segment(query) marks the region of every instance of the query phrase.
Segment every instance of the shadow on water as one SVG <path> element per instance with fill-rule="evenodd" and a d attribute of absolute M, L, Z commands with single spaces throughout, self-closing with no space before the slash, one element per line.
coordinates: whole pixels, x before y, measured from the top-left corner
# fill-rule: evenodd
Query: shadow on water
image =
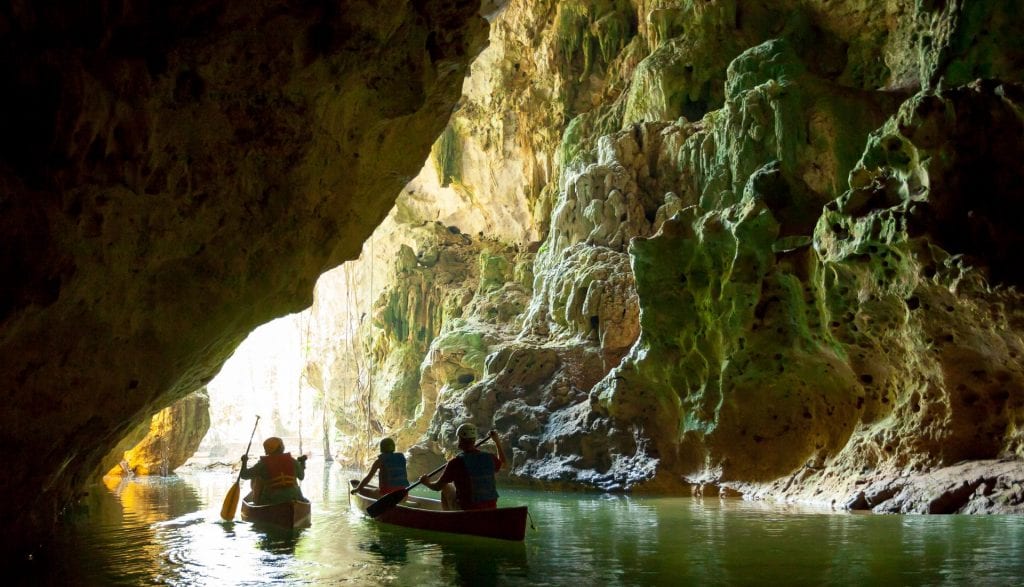
<path fill-rule="evenodd" d="M 285 529 L 258 524 L 253 524 L 251 528 L 253 532 L 257 535 L 256 546 L 270 554 L 279 555 L 291 555 L 295 554 L 296 547 L 306 529 L 305 528 L 293 529 Z"/>
<path fill-rule="evenodd" d="M 494 540 L 481 540 L 474 542 L 458 542 L 442 547 L 442 567 L 451 571 L 451 579 L 458 584 L 467 585 L 491 585 L 499 583 L 499 579 L 506 580 L 513 577 L 527 578 L 529 570 L 524 542 L 501 542 Z"/>
<path fill-rule="evenodd" d="M 491 585 L 513 577 L 527 578 L 528 572 L 527 550 L 524 543 L 415 530 L 367 520 L 358 548 L 382 564 L 398 569 L 414 567 L 426 558 L 438 561 L 435 579 L 445 584 L 472 585 Z"/>
<path fill-rule="evenodd" d="M 409 554 L 409 537 L 397 532 L 393 528 L 381 525 L 380 527 L 372 528 L 367 531 L 365 535 L 357 544 L 360 549 L 387 565 L 403 565 L 408 562 Z"/>

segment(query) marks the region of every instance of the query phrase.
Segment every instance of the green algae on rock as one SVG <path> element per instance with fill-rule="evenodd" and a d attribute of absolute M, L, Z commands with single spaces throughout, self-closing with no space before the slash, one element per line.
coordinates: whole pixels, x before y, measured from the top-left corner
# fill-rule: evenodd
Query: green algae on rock
<path fill-rule="evenodd" d="M 426 438 L 446 444 L 445 421 L 466 417 L 486 426 L 499 420 L 513 433 L 514 477 L 526 481 L 590 484 L 602 488 L 670 488 L 688 479 L 711 492 L 716 482 L 756 495 L 843 503 L 862 470 L 876 471 L 880 478 L 913 468 L 941 468 L 956 459 L 1019 454 L 1015 395 L 991 386 L 1016 382 L 1020 357 L 1012 338 L 981 336 L 988 329 L 1013 331 L 1013 290 L 987 290 L 981 272 L 1010 274 L 1008 265 L 995 262 L 1015 237 L 983 211 L 972 211 L 970 225 L 986 239 L 958 238 L 941 221 L 969 214 L 957 201 L 969 193 L 948 170 L 968 163 L 974 177 L 1012 177 L 1015 155 L 1014 86 L 998 83 L 951 90 L 952 104 L 913 95 L 916 87 L 960 75 L 945 57 L 911 59 L 923 23 L 962 35 L 987 23 L 1006 23 L 1003 5 L 960 20 L 960 9 L 902 2 L 879 11 L 864 3 L 787 2 L 785 13 L 764 3 L 677 3 L 640 7 L 637 34 L 648 41 L 646 58 L 615 61 L 629 80 L 623 93 L 606 93 L 562 128 L 557 185 L 552 195 L 547 236 L 536 257 L 533 296 L 516 343 L 489 338 L 492 358 L 556 353 L 559 366 L 534 373 L 491 371 L 459 392 L 445 397 Z M 619 279 L 639 314 L 639 336 L 623 336 L 615 353 L 595 331 L 608 320 L 587 310 L 596 291 L 588 280 L 609 259 L 628 253 L 632 280 Z M 991 112 L 1000 120 L 993 147 L 958 161 L 953 145 L 984 143 L 966 131 L 984 132 Z M 975 373 L 975 382 L 963 382 L 954 367 L 932 357 L 940 343 Z M 1009 107 L 993 109 L 975 95 L 998 86 Z M 941 51 L 975 60 L 982 53 L 940 40 Z M 574 361 L 579 373 L 568 396 L 557 393 Z M 1006 219 L 1013 218 L 1014 197 L 997 198 Z M 1011 48 L 997 66 L 1014 76 Z M 963 117 L 962 131 L 934 132 Z M 586 88 L 573 88 L 571 102 L 578 105 Z M 967 421 L 982 426 L 968 442 Z M 924 305 L 958 316 L 924 314 Z M 640 44 L 625 45 L 634 57 Z"/>

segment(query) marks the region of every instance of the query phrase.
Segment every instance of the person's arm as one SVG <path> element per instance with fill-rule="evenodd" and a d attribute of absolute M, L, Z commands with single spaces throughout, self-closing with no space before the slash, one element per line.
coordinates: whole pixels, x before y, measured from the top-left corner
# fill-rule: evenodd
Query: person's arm
<path fill-rule="evenodd" d="M 248 456 L 244 454 L 241 458 L 241 464 L 240 479 L 249 479 L 253 478 L 255 466 L 251 469 L 247 467 Z"/>
<path fill-rule="evenodd" d="M 430 482 L 429 478 L 429 474 L 425 474 L 420 477 L 420 482 L 425 486 L 435 491 L 440 491 L 445 485 L 451 481 L 449 477 L 449 470 L 452 460 L 446 465 L 439 479 L 435 482 Z"/>
<path fill-rule="evenodd" d="M 507 462 L 498 433 L 492 429 L 489 436 L 494 443 L 496 447 L 497 451 L 497 458 L 500 465 L 496 468 L 499 470 L 506 465 Z"/>
<path fill-rule="evenodd" d="M 362 489 L 369 482 L 380 467 L 380 461 L 379 456 L 373 463 L 369 471 L 366 476 L 362 479 L 356 487 L 351 490 L 351 493 L 355 493 Z"/>

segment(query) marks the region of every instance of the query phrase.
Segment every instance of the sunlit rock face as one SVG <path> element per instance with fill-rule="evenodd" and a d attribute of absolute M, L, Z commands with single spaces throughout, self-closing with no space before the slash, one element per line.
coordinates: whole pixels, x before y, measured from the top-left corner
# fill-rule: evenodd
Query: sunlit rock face
<path fill-rule="evenodd" d="M 118 463 L 105 473 L 113 476 L 133 475 L 155 475 L 166 476 L 182 465 L 194 454 L 210 427 L 209 397 L 205 388 L 181 399 L 154 415 L 149 422 L 140 426 L 144 431 L 143 439 L 126 450 L 114 455 Z"/>
<path fill-rule="evenodd" d="M 475 2 L 348 2 L 282 7 L 274 2 L 192 1 L 164 4 L 18 3 L 0 18 L 0 63 L 6 83 L 0 101 L 6 114 L 0 126 L 0 230 L 3 234 L 0 301 L 0 385 L 8 394 L 0 420 L 0 439 L 9 456 L 1 487 L 8 498 L 0 519 L 6 529 L 4 547 L 25 547 L 91 475 L 111 448 L 143 420 L 206 383 L 242 338 L 257 324 L 309 304 L 314 280 L 327 269 L 355 256 L 363 241 L 391 207 L 399 190 L 417 173 L 456 104 L 469 63 L 486 42 L 486 25 Z"/>
<path fill-rule="evenodd" d="M 548 102 L 516 132 L 523 151 L 549 153 L 555 168 L 541 195 L 543 241 L 531 266 L 531 298 L 521 314 L 504 318 L 464 314 L 434 338 L 484 357 L 469 385 L 441 385 L 422 444 L 412 452 L 426 465 L 454 447 L 453 428 L 466 419 L 503 433 L 512 461 L 511 480 L 622 489 L 733 488 L 752 496 L 790 498 L 889 511 L 1013 511 L 1022 499 L 1013 484 L 1023 478 L 1021 428 L 1020 270 L 1012 260 L 1021 236 L 1013 224 L 1020 204 L 1021 146 L 1020 85 L 1024 55 L 1013 38 L 1022 18 L 1011 2 L 972 3 L 831 1 L 721 2 L 511 2 L 492 25 L 511 50 L 489 66 L 507 82 L 498 106 L 461 112 L 463 128 L 482 128 L 507 115 L 502 106 L 531 107 L 528 96 L 545 95 Z M 422 355 L 421 385 L 452 380 L 459 369 L 434 370 L 434 346 Z M 460 177 L 480 176 L 461 159 Z M 516 71 L 536 74 L 520 82 Z M 951 468 L 964 459 L 977 466 Z"/>
<path fill-rule="evenodd" d="M 372 325 L 379 336 L 373 338 L 372 350 L 377 366 L 373 375 L 374 429 L 396 431 L 396 441 L 407 447 L 424 431 L 439 399 L 450 389 L 461 390 L 484 378 L 486 349 L 513 333 L 501 327 L 520 314 L 529 300 L 530 279 L 516 278 L 516 268 L 532 262 L 532 256 L 512 246 L 493 241 L 475 239 L 452 228 L 432 223 L 417 230 L 419 251 L 404 246 L 394 264 L 395 275 L 375 306 Z"/>

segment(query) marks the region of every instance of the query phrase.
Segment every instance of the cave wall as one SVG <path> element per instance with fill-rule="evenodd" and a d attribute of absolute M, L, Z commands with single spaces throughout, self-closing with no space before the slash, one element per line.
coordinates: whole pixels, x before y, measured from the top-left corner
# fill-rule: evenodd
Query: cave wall
<path fill-rule="evenodd" d="M 171 474 L 193 456 L 210 428 L 210 406 L 208 390 L 204 387 L 158 412 L 127 437 L 129 443 L 121 443 L 105 458 L 100 470 L 107 476 L 146 476 L 153 475 L 166 476 Z"/>
<path fill-rule="evenodd" d="M 405 361 L 403 376 L 419 371 L 421 389 L 440 390 L 419 406 L 432 417 L 413 457 L 431 463 L 453 446 L 452 430 L 463 419 L 503 432 L 513 456 L 512 480 L 617 490 L 728 491 L 891 511 L 978 511 L 1019 508 L 1020 494 L 992 494 L 1024 476 L 1019 421 L 1022 415 L 1019 271 L 1014 265 L 1022 136 L 1019 100 L 1024 54 L 1014 32 L 1022 24 L 1012 2 L 820 1 L 511 1 L 492 23 L 492 41 L 503 49 L 471 78 L 501 79 L 502 94 L 462 112 L 439 174 L 474 190 L 474 161 L 493 171 L 501 155 L 553 162 L 534 209 L 543 238 L 532 261 L 516 271 L 534 276 L 522 313 L 504 318 L 468 313 L 442 326 L 431 348 Z M 508 119 L 510 105 L 524 124 L 503 126 L 521 148 L 499 152 L 459 139 L 462 129 L 485 129 Z M 458 382 L 457 369 L 433 369 L 438 358 L 483 354 L 483 369 L 468 386 Z"/>
<path fill-rule="evenodd" d="M 198 0 L 178 3 L 10 3 L 0 9 L 0 66 L 5 84 L 0 100 L 5 115 L 0 125 L 0 230 L 4 234 L 0 270 L 0 350 L 5 358 L 0 377 L 6 396 L 0 419 L 0 438 L 10 457 L 1 487 L 8 498 L 0 516 L 5 529 L 4 552 L 29 550 L 116 443 L 143 420 L 209 381 L 240 341 L 258 324 L 309 305 L 314 281 L 325 270 L 357 255 L 363 240 L 386 215 L 399 191 L 418 171 L 458 100 L 469 63 L 486 43 L 487 23 L 477 14 L 478 2 L 386 2 L 293 3 Z"/>
<path fill-rule="evenodd" d="M 318 283 L 311 334 L 316 352 L 311 352 L 304 370 L 315 388 L 328 394 L 335 426 L 342 439 L 337 459 L 357 467 L 368 466 L 378 453 L 378 441 L 384 436 L 392 436 L 404 449 L 418 440 L 434 413 L 436 400 L 447 384 L 463 389 L 483 377 L 485 353 L 500 337 L 480 331 L 480 320 L 503 324 L 521 313 L 529 299 L 530 277 L 515 274 L 517 268 L 532 265 L 532 255 L 511 244 L 462 233 L 457 226 L 434 222 L 401 226 L 402 242 L 393 256 L 379 263 L 387 267 L 373 306 L 367 306 L 365 314 L 352 314 L 353 309 L 363 312 L 347 293 L 365 291 L 370 284 L 349 278 L 360 274 L 365 258 L 331 272 Z M 358 267 L 349 275 L 350 265 Z M 472 322 L 464 325 L 463 316 Z"/>

